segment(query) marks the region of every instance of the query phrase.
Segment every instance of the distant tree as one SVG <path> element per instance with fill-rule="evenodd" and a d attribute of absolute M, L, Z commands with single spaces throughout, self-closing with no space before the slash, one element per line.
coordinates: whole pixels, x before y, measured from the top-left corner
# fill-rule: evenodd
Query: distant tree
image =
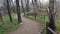
<path fill-rule="evenodd" d="M 11 23 L 12 21 L 12 17 L 10 11 L 9 0 L 5 0 L 7 1 L 7 6 L 8 12 L 10 19 Z"/>
<path fill-rule="evenodd" d="M 34 0 L 34 3 L 37 8 L 37 0 Z"/>
<path fill-rule="evenodd" d="M 10 0 L 10 9 L 13 10 L 11 11 L 15 13 L 15 9 L 16 5 L 15 7 L 13 0 Z"/>
<path fill-rule="evenodd" d="M 7 9 L 7 1 L 5 0 L 3 2 L 4 7 L 3 5 L 4 9 Z"/>
<path fill-rule="evenodd" d="M 25 12 L 23 2 L 23 0 L 21 0 L 22 10 L 24 14 L 25 17 Z"/>
<path fill-rule="evenodd" d="M 32 4 L 33 4 L 33 0 L 32 0 Z"/>
<path fill-rule="evenodd" d="M 29 12 L 29 0 L 27 0 L 26 7 L 27 12 Z"/>
<path fill-rule="evenodd" d="M 41 1 L 39 0 L 40 6 L 41 9 Z"/>
<path fill-rule="evenodd" d="M 34 0 L 34 4 L 35 16 L 35 21 L 37 16 L 36 10 L 37 6 L 37 0 Z"/>
<path fill-rule="evenodd" d="M 19 4 L 19 0 L 16 0 L 16 8 L 18 17 L 18 21 L 19 23 L 22 22 L 21 17 L 20 7 Z"/>

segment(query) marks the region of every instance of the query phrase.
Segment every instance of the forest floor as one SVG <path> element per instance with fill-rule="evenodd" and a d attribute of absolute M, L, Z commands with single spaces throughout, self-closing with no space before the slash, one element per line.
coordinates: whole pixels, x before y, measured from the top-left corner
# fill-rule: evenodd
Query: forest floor
<path fill-rule="evenodd" d="M 40 34 L 38 33 L 41 27 L 41 24 L 38 22 L 30 20 L 26 18 L 22 17 L 22 22 L 23 24 L 18 27 L 15 31 L 8 32 L 8 34 Z M 16 15 L 15 18 L 17 18 Z"/>

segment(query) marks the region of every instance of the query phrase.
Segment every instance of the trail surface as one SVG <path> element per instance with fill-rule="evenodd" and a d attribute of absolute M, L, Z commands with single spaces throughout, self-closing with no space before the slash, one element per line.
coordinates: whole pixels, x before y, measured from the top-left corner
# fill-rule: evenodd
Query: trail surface
<path fill-rule="evenodd" d="M 38 34 L 39 31 L 41 26 L 39 25 L 41 24 L 35 21 L 30 20 L 26 18 L 22 17 L 22 22 L 23 24 L 18 27 L 17 30 L 10 32 L 7 33 L 10 34 Z M 15 15 L 15 17 L 16 17 L 16 16 Z"/>

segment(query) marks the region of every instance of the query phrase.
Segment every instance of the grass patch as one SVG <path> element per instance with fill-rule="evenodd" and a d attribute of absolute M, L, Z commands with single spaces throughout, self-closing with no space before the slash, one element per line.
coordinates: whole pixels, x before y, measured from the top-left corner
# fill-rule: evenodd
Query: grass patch
<path fill-rule="evenodd" d="M 58 20 L 55 21 L 56 30 L 59 31 L 60 31 L 60 22 L 59 24 Z"/>
<path fill-rule="evenodd" d="M 2 16 L 3 20 L 4 21 L 0 23 L 0 33 L 5 34 L 6 34 L 5 30 L 10 31 L 16 30 L 16 28 L 20 25 L 17 20 L 18 19 L 13 18 L 13 22 L 10 22 L 10 20 L 8 14 Z M 15 14 L 12 14 L 13 17 Z"/>
<path fill-rule="evenodd" d="M 1 28 L 3 28 L 10 31 L 15 30 L 19 24 L 16 22 L 12 23 L 14 22 L 10 23 L 12 22 L 4 22 L 0 23 Z"/>
<path fill-rule="evenodd" d="M 56 27 L 56 30 L 59 31 L 60 31 L 60 24 L 59 23 L 55 23 Z"/>
<path fill-rule="evenodd" d="M 0 34 L 7 34 L 4 30 L 0 28 Z"/>
<path fill-rule="evenodd" d="M 42 16 L 40 17 L 36 17 L 36 21 L 41 22 L 47 22 L 48 20 L 48 16 L 44 16 L 46 17 Z M 29 19 L 35 20 L 35 17 L 33 16 L 24 16 Z"/>
<path fill-rule="evenodd" d="M 9 16 L 10 15 L 6 14 L 2 16 L 3 20 L 6 21 L 10 21 Z M 14 20 L 13 16 L 17 15 L 13 13 L 11 15 L 13 19 Z"/>
<path fill-rule="evenodd" d="M 33 16 L 26 16 L 28 15 L 24 16 L 29 19 L 35 20 L 35 17 Z"/>

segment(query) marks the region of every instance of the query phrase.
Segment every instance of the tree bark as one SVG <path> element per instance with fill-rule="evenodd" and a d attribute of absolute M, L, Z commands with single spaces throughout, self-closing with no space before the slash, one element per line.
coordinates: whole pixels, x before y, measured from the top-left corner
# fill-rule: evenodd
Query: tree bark
<path fill-rule="evenodd" d="M 35 15 L 35 21 L 37 16 L 36 10 L 37 8 L 37 0 L 34 0 L 34 4 L 33 7 L 34 5 Z"/>
<path fill-rule="evenodd" d="M 29 12 L 29 0 L 27 0 L 26 7 L 27 12 Z"/>
<path fill-rule="evenodd" d="M 0 12 L 0 21 L 3 21 L 1 11 Z"/>
<path fill-rule="evenodd" d="M 6 0 L 7 2 L 7 7 L 9 16 L 10 20 L 11 23 L 12 21 L 12 19 L 10 11 L 9 2 L 10 1 Z"/>
<path fill-rule="evenodd" d="M 22 23 L 21 16 L 20 8 L 19 4 L 19 0 L 16 0 L 16 7 L 18 19 L 19 24 L 21 21 Z"/>
<path fill-rule="evenodd" d="M 25 17 L 25 13 L 23 4 L 23 0 L 21 0 L 22 10 L 23 8 L 22 12 L 23 11 Z"/>
<path fill-rule="evenodd" d="M 49 26 L 54 32 L 55 30 L 55 25 L 54 22 L 55 24 L 54 19 L 54 15 L 55 17 L 54 10 L 54 0 L 50 0 L 49 9 Z M 49 33 L 49 34 L 53 34 L 50 30 Z M 48 32 L 47 31 L 47 33 L 48 33 Z"/>

